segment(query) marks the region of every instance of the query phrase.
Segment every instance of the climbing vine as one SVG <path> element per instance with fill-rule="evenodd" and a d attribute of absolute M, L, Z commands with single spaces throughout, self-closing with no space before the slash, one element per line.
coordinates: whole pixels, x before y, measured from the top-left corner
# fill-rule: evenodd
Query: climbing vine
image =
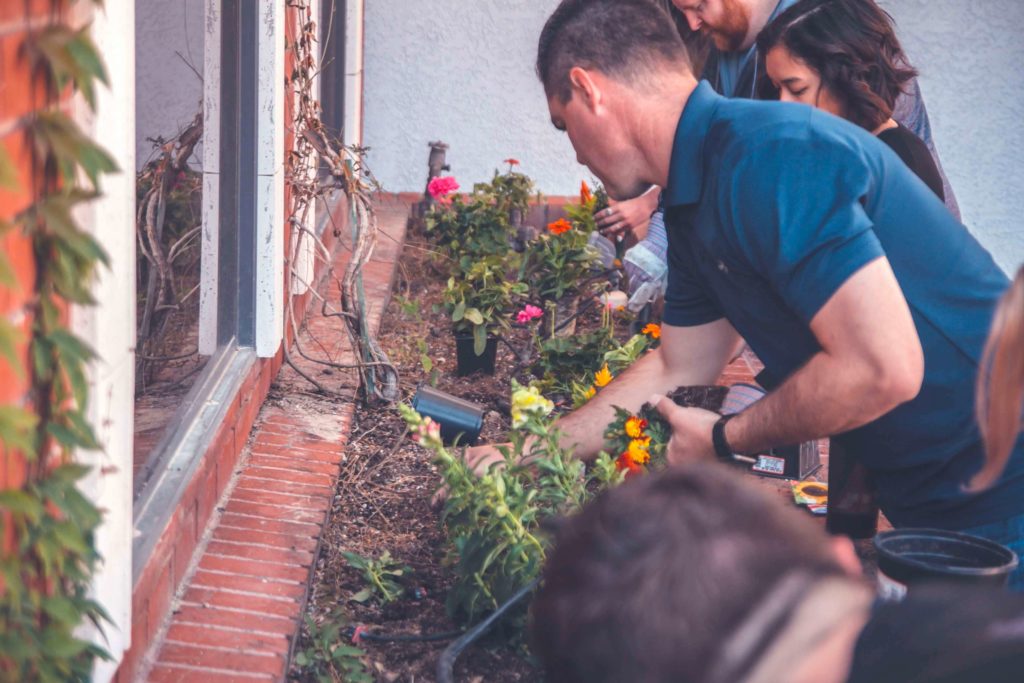
<path fill-rule="evenodd" d="M 35 102 L 41 97 L 44 104 L 21 121 L 31 155 L 30 204 L 0 229 L 5 233 L 16 229 L 31 246 L 35 278 L 23 311 L 29 326 L 26 362 L 17 353 L 19 333 L 12 321 L 0 320 L 0 352 L 29 385 L 23 406 L 0 405 L 0 445 L 7 463 L 20 458 L 26 463 L 25 481 L 19 488 L 0 491 L 0 681 L 88 681 L 96 658 L 108 656 L 103 649 L 80 637 L 77 629 L 88 620 L 99 628 L 107 618 L 101 606 L 87 595 L 98 558 L 94 536 L 102 518 L 98 509 L 77 489 L 88 468 L 73 461 L 74 450 L 100 448 L 86 417 L 88 398 L 87 366 L 95 353 L 68 328 L 69 307 L 94 304 L 90 291 L 93 273 L 108 260 L 100 244 L 76 223 L 74 209 L 99 196 L 101 176 L 118 170 L 109 155 L 86 135 L 61 105 L 74 93 L 91 109 L 95 108 L 95 87 L 108 81 L 103 64 L 87 28 L 76 28 L 67 23 L 65 2 L 54 2 L 47 26 L 30 29 L 17 59 L 30 70 Z M 0 286 L 13 288 L 17 284 L 6 258 L 0 266 Z M 102 0 L 86 0 L 98 6 Z"/>

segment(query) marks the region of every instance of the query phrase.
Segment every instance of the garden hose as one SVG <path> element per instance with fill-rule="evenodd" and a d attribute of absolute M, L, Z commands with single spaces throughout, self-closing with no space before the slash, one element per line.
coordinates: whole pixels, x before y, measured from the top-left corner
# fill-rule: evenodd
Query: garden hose
<path fill-rule="evenodd" d="M 446 648 L 439 659 L 437 671 L 438 677 L 438 683 L 454 683 L 453 672 L 455 661 L 465 648 L 485 633 L 491 625 L 536 588 L 540 579 L 534 579 L 515 594 L 504 604 Z"/>

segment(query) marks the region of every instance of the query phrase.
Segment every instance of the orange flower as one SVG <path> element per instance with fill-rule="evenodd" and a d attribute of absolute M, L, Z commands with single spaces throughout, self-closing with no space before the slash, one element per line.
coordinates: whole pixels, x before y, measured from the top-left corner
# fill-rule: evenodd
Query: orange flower
<path fill-rule="evenodd" d="M 596 393 L 596 389 L 592 384 L 584 393 L 584 397 L 588 400 L 593 397 Z"/>
<path fill-rule="evenodd" d="M 604 387 L 612 381 L 612 376 L 606 363 L 599 371 L 595 373 L 595 378 L 594 385 L 597 387 Z"/>
<path fill-rule="evenodd" d="M 617 469 L 626 471 L 626 476 L 627 478 L 635 475 L 642 474 L 644 470 L 642 466 L 636 463 L 629 457 L 628 453 L 623 453 L 617 458 L 616 463 Z"/>
<path fill-rule="evenodd" d="M 586 204 L 591 201 L 593 196 L 586 182 L 582 180 L 581 184 L 580 195 L 581 204 Z"/>
<path fill-rule="evenodd" d="M 649 336 L 654 339 L 659 339 L 661 332 L 660 325 L 653 323 L 649 323 L 642 329 L 642 333 Z"/>
<path fill-rule="evenodd" d="M 648 426 L 648 422 L 644 419 L 636 416 L 627 419 L 625 426 L 625 431 L 626 435 L 633 439 L 639 438 L 643 435 L 643 431 Z"/>
<path fill-rule="evenodd" d="M 643 439 L 633 439 L 628 445 L 626 453 L 633 462 L 639 465 L 646 464 L 650 458 L 649 448 L 650 440 L 650 436 Z"/>
<path fill-rule="evenodd" d="M 557 235 L 564 233 L 572 229 L 572 226 L 566 219 L 562 218 L 548 225 L 548 229 L 552 234 Z"/>

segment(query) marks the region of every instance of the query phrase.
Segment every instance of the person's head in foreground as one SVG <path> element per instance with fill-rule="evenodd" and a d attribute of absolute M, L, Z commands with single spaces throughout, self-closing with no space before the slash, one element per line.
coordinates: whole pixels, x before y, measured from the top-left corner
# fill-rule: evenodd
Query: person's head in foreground
<path fill-rule="evenodd" d="M 656 475 L 635 478 L 605 494 L 562 527 L 545 569 L 544 582 L 533 605 L 533 640 L 550 680 L 568 683 L 684 681 L 735 683 L 742 680 L 827 682 L 845 680 L 845 664 L 872 601 L 871 591 L 859 577 L 860 565 L 847 538 L 828 539 L 808 518 L 768 498 L 762 490 L 737 484 L 738 473 L 718 466 L 672 468 Z M 840 662 L 840 676 L 815 667 L 812 652 L 840 647 L 847 654 L 828 658 Z"/>
<path fill-rule="evenodd" d="M 916 75 L 901 48 L 889 15 L 871 0 L 800 0 L 767 25 L 757 38 L 758 50 L 764 61 L 766 76 L 760 84 L 761 98 L 808 104 L 846 119 L 869 131 L 874 131 L 891 119 L 898 96 Z"/>
<path fill-rule="evenodd" d="M 902 603 L 873 607 L 873 592 L 860 576 L 860 566 L 848 539 L 829 537 L 807 517 L 723 466 L 684 466 L 633 479 L 605 493 L 560 527 L 546 565 L 542 585 L 533 603 L 531 641 L 552 683 L 806 683 L 902 681 L 1015 681 L 1024 662 L 1024 598 L 995 590 L 939 585 L 917 589 Z"/>
<path fill-rule="evenodd" d="M 552 124 L 569 135 L 580 163 L 585 165 L 602 181 L 611 198 L 619 200 L 637 197 L 657 182 L 648 174 L 652 161 L 644 156 L 652 121 L 677 120 L 681 104 L 696 85 L 689 63 L 687 49 L 666 10 L 650 0 L 565 0 L 550 16 L 540 36 L 536 69 L 547 95 Z M 667 145 L 660 162 L 667 166 L 671 145 Z"/>

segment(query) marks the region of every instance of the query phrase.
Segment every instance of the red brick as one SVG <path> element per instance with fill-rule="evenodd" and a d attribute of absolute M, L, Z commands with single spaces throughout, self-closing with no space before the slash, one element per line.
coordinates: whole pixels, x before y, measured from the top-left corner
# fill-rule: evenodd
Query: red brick
<path fill-rule="evenodd" d="M 235 543 L 214 539 L 209 542 L 207 549 L 208 553 L 220 556 L 242 558 L 262 562 L 307 566 L 312 563 L 313 557 L 311 552 L 252 545 L 245 543 Z"/>
<path fill-rule="evenodd" d="M 183 605 L 175 612 L 174 621 L 178 623 L 189 623 L 247 630 L 257 633 L 286 636 L 292 636 L 297 630 L 297 625 L 294 619 L 269 615 L 258 615 L 245 611 L 216 607 L 206 607 L 195 605 Z"/>
<path fill-rule="evenodd" d="M 269 674 L 225 673 L 213 672 L 207 669 L 187 668 L 183 666 L 175 666 L 164 664 L 158 664 L 152 668 L 148 677 L 148 683 L 256 683 L 275 680 L 273 676 Z"/>
<path fill-rule="evenodd" d="M 269 596 L 300 600 L 305 592 L 305 584 L 297 581 L 286 581 L 272 580 L 262 577 L 246 577 L 233 574 L 207 571 L 197 571 L 192 579 L 191 586 L 231 590 Z"/>
<path fill-rule="evenodd" d="M 256 634 L 248 631 L 227 629 L 218 627 L 192 624 L 172 623 L 167 632 L 166 641 L 189 645 L 222 647 L 237 650 L 252 651 L 286 655 L 289 644 L 289 638 L 279 635 Z"/>
<path fill-rule="evenodd" d="M 156 636 L 170 612 L 171 602 L 175 588 L 172 584 L 173 574 L 173 567 L 170 563 L 165 565 L 163 571 L 160 573 L 154 588 L 149 594 L 147 609 L 147 630 L 150 641 Z"/>
<path fill-rule="evenodd" d="M 316 486 L 326 487 L 333 491 L 334 480 L 331 476 L 326 474 L 295 471 L 289 468 L 254 467 L 250 465 L 245 470 L 245 475 L 254 478 L 305 484 Z"/>
<path fill-rule="evenodd" d="M 309 523 L 321 525 L 326 521 L 326 515 L 324 511 L 318 511 L 307 508 L 286 507 L 256 503 L 251 501 L 242 500 L 232 497 L 225 507 L 226 511 L 273 520 L 277 519 L 290 522 Z"/>
<path fill-rule="evenodd" d="M 266 443 L 266 434 L 261 434 L 254 440 L 251 451 L 253 455 L 270 455 L 278 457 L 286 457 L 300 462 L 311 461 L 336 465 L 340 463 L 343 450 L 339 448 L 337 452 L 331 453 L 307 448 L 299 445 L 277 444 Z"/>
<path fill-rule="evenodd" d="M 212 535 L 214 539 L 236 543 L 246 543 L 267 546 L 289 550 L 294 550 L 313 553 L 317 547 L 317 540 L 304 535 L 295 535 L 272 533 L 262 531 L 233 528 L 219 524 Z"/>
<path fill-rule="evenodd" d="M 303 582 L 308 579 L 309 569 L 299 566 L 261 563 L 235 557 L 226 557 L 206 554 L 201 559 L 198 565 L 199 569 L 231 573 L 241 576 L 262 577 L 291 581 L 298 581 Z"/>
<path fill-rule="evenodd" d="M 238 488 L 233 491 L 232 500 L 244 501 L 264 505 L 274 505 L 312 511 L 326 511 L 331 501 L 328 496 L 305 496 Z"/>
<path fill-rule="evenodd" d="M 268 491 L 280 493 L 288 493 L 296 495 L 316 497 L 328 499 L 333 496 L 333 488 L 328 485 L 320 485 L 287 481 L 282 478 L 264 478 L 250 476 L 249 471 L 244 471 L 237 481 L 237 488 L 242 489 Z"/>
<path fill-rule="evenodd" d="M 279 677 L 284 675 L 285 662 L 283 657 L 249 653 L 243 654 L 210 647 L 195 647 L 171 643 L 166 643 L 161 650 L 158 663 L 182 664 L 200 667 L 207 667 L 222 672 L 264 673 Z"/>
<path fill-rule="evenodd" d="M 180 502 L 180 506 L 184 511 L 179 525 L 178 538 L 175 543 L 174 552 L 174 567 L 173 586 L 178 587 L 183 580 L 198 543 L 196 516 L 197 502 L 186 498 Z"/>
<path fill-rule="evenodd" d="M 301 523 L 255 517 L 230 513 L 225 513 L 220 520 L 220 526 L 226 527 L 259 531 L 289 535 L 305 538 L 314 539 L 319 535 L 321 527 L 317 524 Z"/>
<path fill-rule="evenodd" d="M 289 599 L 277 599 L 269 597 L 262 597 L 244 593 L 236 593 L 192 586 L 185 593 L 183 597 L 183 603 L 242 610 L 262 614 L 266 614 L 286 618 L 297 618 L 300 612 L 300 605 L 298 601 Z"/>

